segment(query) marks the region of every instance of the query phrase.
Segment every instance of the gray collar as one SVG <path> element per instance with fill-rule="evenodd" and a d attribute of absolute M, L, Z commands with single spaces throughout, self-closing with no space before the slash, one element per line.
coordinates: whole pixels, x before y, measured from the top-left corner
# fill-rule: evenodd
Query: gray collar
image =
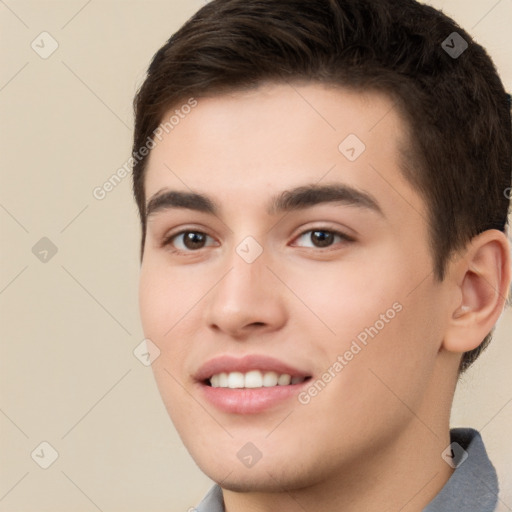
<path fill-rule="evenodd" d="M 207 494 L 196 509 L 196 512 L 225 512 L 223 499 L 221 487 L 216 485 L 211 488 Z"/>
<path fill-rule="evenodd" d="M 439 493 L 422 512 L 493 512 L 496 508 L 498 497 L 498 484 L 496 472 L 488 457 L 481 437 L 478 431 L 470 428 L 455 428 L 450 431 L 451 443 L 456 443 L 460 446 L 453 446 L 454 462 L 456 468 L 451 477 Z M 225 512 L 221 487 L 214 485 L 197 508 L 197 512 Z M 466 453 L 468 457 L 462 460 L 462 456 Z"/>
<path fill-rule="evenodd" d="M 456 455 L 455 465 L 457 466 L 451 477 L 439 493 L 422 512 L 430 512 L 460 511 L 469 512 L 493 512 L 496 508 L 498 497 L 498 482 L 495 469 L 489 459 L 479 432 L 469 428 L 457 428 L 450 431 L 452 443 L 457 443 L 467 454 L 467 458 L 463 462 L 460 456 L 465 454 L 462 450 L 453 449 Z M 458 461 L 462 462 L 457 467 Z"/>

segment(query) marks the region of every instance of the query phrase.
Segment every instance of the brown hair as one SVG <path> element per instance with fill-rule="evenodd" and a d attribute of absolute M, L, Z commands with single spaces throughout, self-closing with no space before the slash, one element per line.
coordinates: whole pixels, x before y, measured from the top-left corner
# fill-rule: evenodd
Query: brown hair
<path fill-rule="evenodd" d="M 135 124 L 133 147 L 133 189 L 142 225 L 141 260 L 143 256 L 146 230 L 144 175 L 147 153 L 141 156 L 141 148 L 148 145 L 169 109 L 191 98 L 256 87 L 264 82 L 318 82 L 356 89 L 384 92 L 392 98 L 407 122 L 410 130 L 410 146 L 404 156 L 403 174 L 424 196 L 429 212 L 430 245 L 437 279 L 443 280 L 447 259 L 477 234 L 490 228 L 505 231 L 509 204 L 506 192 L 511 183 L 512 139 L 510 103 L 493 63 L 484 49 L 442 12 L 412 0 L 214 0 L 204 6 L 181 27 L 154 56 L 145 79 L 134 100 Z M 462 356 L 460 372 L 470 366 L 491 340 L 490 332 L 480 346 Z M 448 50 L 463 48 L 468 47 L 459 56 Z"/>

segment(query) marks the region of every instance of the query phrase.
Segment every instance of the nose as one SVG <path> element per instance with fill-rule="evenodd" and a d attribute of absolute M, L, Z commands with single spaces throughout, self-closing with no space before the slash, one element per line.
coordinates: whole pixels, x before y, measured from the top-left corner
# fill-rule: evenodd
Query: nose
<path fill-rule="evenodd" d="M 207 326 L 212 329 L 238 340 L 242 340 L 255 333 L 261 334 L 279 329 L 285 325 L 287 318 L 283 286 L 272 271 L 267 266 L 268 260 L 262 255 L 250 264 L 244 261 L 235 251 L 227 264 L 226 274 L 212 291 L 208 294 L 205 315 Z"/>

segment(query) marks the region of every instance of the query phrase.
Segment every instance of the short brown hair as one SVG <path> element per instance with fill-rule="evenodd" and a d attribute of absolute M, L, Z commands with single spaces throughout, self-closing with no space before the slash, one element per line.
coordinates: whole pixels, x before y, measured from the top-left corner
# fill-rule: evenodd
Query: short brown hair
<path fill-rule="evenodd" d="M 486 51 L 452 20 L 436 9 L 410 0 L 214 0 L 204 6 L 181 27 L 154 56 L 145 79 L 134 100 L 135 113 L 133 187 L 142 225 L 141 260 L 143 255 L 146 232 L 144 173 L 147 156 L 141 157 L 139 151 L 152 136 L 170 108 L 190 98 L 256 87 L 264 82 L 319 82 L 359 90 L 372 90 L 387 93 L 395 103 L 408 124 L 411 134 L 410 146 L 405 156 L 404 175 L 423 195 L 429 211 L 429 229 L 435 276 L 442 281 L 448 258 L 477 234 L 488 229 L 506 230 L 509 202 L 505 191 L 511 186 L 512 136 L 510 103 L 493 63 Z M 462 356 L 460 372 L 470 366 L 491 340 L 490 332 L 481 345 Z M 465 49 L 459 56 L 444 50 L 455 46 L 455 41 Z"/>

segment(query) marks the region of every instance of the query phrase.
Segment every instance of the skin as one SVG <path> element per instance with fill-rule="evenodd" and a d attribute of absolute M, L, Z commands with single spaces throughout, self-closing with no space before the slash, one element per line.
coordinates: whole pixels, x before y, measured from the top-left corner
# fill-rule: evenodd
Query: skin
<path fill-rule="evenodd" d="M 198 106 L 151 150 L 145 181 L 147 200 L 165 188 L 209 194 L 221 207 L 218 216 L 181 208 L 162 210 L 149 217 L 140 278 L 140 310 L 144 333 L 162 352 L 151 366 L 167 410 L 186 447 L 203 472 L 222 486 L 227 511 L 361 511 L 421 511 L 437 494 L 454 471 L 440 456 L 449 444 L 449 416 L 461 353 L 477 346 L 493 326 L 501 312 L 510 279 L 507 241 L 502 232 L 488 230 L 474 239 L 463 252 L 449 262 L 444 282 L 436 281 L 428 240 L 426 204 L 400 172 L 400 147 L 408 143 L 406 126 L 388 97 L 314 84 L 267 84 L 254 90 L 198 99 Z M 305 370 L 317 379 L 348 349 L 361 331 L 372 325 L 396 302 L 403 308 L 308 404 L 302 404 L 294 397 L 258 414 L 233 414 L 220 411 L 204 398 L 193 375 L 204 362 L 218 355 L 266 354 Z M 303 210 L 271 215 L 265 210 L 271 195 L 308 183 L 349 185 L 374 196 L 383 214 L 367 208 L 339 203 L 319 204 Z M 207 242 L 200 249 L 188 249 L 181 235 L 165 247 L 162 240 L 185 229 L 208 234 Z M 348 134 L 356 134 L 367 149 L 352 163 L 337 148 Z M 264 252 L 252 263 L 245 262 L 235 249 L 248 235 L 256 239 Z M 237 458 L 238 450 L 251 441 L 263 455 L 250 469 Z M 341 231 L 353 239 L 334 238 L 329 247 L 321 247 L 310 232 L 316 229 Z"/>

